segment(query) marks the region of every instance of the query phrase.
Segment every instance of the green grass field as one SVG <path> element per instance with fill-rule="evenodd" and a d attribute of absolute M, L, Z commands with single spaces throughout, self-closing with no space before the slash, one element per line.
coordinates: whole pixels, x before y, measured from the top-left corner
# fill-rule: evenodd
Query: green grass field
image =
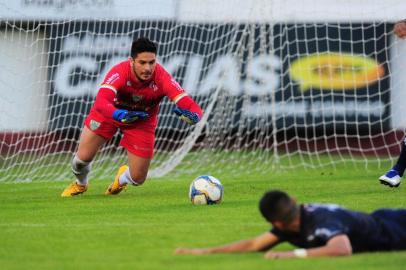
<path fill-rule="evenodd" d="M 188 269 L 341 269 L 351 270 L 368 269 L 403 269 L 406 262 L 406 252 L 360 254 L 345 258 L 328 258 L 277 260 L 271 261 L 263 259 L 263 253 L 241 254 L 221 254 L 200 256 L 182 255 L 172 255 L 175 247 L 201 247 L 221 244 L 257 235 L 270 228 L 260 215 L 257 206 L 258 199 L 268 189 L 281 189 L 287 191 L 301 202 L 333 202 L 356 210 L 369 211 L 382 207 L 406 207 L 406 186 L 393 189 L 380 185 L 376 179 L 384 170 L 371 168 L 366 172 L 361 169 L 338 167 L 315 170 L 296 170 L 273 174 L 267 177 L 254 175 L 237 177 L 226 175 L 215 175 L 222 181 L 225 188 L 225 199 L 220 205 L 206 206 L 192 206 L 187 197 L 190 177 L 169 177 L 150 180 L 142 187 L 129 187 L 126 192 L 114 197 L 108 197 L 103 194 L 111 179 L 93 179 L 87 194 L 72 198 L 61 198 L 60 194 L 69 182 L 0 183 L 0 269 L 7 269 Z M 292 249 L 287 243 L 276 247 L 281 250 Z"/>

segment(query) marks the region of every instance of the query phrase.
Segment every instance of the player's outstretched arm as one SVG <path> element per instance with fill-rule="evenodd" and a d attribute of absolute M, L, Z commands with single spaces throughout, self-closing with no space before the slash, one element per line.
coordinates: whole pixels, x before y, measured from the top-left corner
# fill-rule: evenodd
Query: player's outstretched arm
<path fill-rule="evenodd" d="M 218 253 L 228 253 L 249 252 L 253 252 L 262 251 L 278 243 L 278 238 L 273 234 L 269 232 L 260 235 L 254 238 L 250 239 L 242 240 L 232 243 L 221 246 L 216 247 L 202 248 L 178 248 L 175 250 L 175 254 L 189 254 L 198 255 Z"/>
<path fill-rule="evenodd" d="M 173 77 L 165 70 L 158 64 L 156 68 L 159 79 L 158 83 L 165 93 L 166 96 L 175 103 L 176 107 L 173 111 L 180 119 L 189 124 L 193 125 L 199 122 L 203 115 L 203 112 L 199 105 L 191 98 Z"/>
<path fill-rule="evenodd" d="M 394 28 L 394 33 L 400 38 L 406 38 L 406 20 L 401 20 L 403 21 L 396 22 Z"/>
<path fill-rule="evenodd" d="M 277 251 L 269 251 L 263 256 L 268 259 L 283 258 L 302 258 L 309 257 L 332 256 L 348 256 L 352 254 L 352 247 L 348 237 L 345 235 L 337 235 L 329 240 L 325 246 L 320 247 L 316 248 L 304 249 L 297 249 L 293 251 L 283 251 L 279 252 Z"/>

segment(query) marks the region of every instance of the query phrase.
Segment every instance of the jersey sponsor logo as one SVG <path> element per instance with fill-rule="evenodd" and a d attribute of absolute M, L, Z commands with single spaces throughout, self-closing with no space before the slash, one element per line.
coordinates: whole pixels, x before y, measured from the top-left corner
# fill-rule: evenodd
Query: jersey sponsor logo
<path fill-rule="evenodd" d="M 117 73 L 112 74 L 108 79 L 107 77 L 106 84 L 111 84 L 119 78 L 119 74 Z"/>
<path fill-rule="evenodd" d="M 96 121 L 92 119 L 91 121 L 90 119 L 90 128 L 93 132 L 94 131 L 96 130 L 100 127 L 101 123 Z"/>

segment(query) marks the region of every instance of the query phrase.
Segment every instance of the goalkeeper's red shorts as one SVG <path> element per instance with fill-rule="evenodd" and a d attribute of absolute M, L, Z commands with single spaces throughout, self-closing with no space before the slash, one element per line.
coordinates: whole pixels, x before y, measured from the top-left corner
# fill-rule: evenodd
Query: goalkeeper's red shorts
<path fill-rule="evenodd" d="M 123 147 L 128 151 L 133 154 L 143 158 L 153 158 L 155 137 L 155 126 L 143 125 L 143 123 L 125 124 L 121 124 L 111 119 L 105 117 L 95 110 L 91 110 L 91 111 L 85 120 L 85 126 L 98 135 L 108 140 L 112 138 L 119 128 L 123 135 L 120 144 Z"/>

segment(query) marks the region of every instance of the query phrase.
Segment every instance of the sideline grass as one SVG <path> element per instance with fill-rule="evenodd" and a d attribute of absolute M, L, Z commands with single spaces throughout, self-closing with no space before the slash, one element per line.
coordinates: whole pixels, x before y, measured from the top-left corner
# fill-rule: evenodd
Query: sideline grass
<path fill-rule="evenodd" d="M 361 170 L 342 169 L 332 170 L 327 168 L 318 171 L 298 169 L 265 177 L 253 175 L 241 177 L 232 177 L 225 174 L 217 175 L 225 187 L 225 198 L 221 205 L 209 206 L 192 206 L 187 199 L 188 187 L 191 179 L 179 176 L 175 179 L 170 177 L 160 180 L 150 180 L 142 187 L 129 187 L 126 192 L 115 197 L 109 197 L 102 195 L 109 183 L 108 179 L 91 181 L 90 189 L 84 195 L 73 198 L 61 198 L 60 194 L 68 182 L 0 184 L 0 269 L 173 269 L 177 270 L 188 269 L 339 269 L 353 270 L 368 269 L 402 269 L 406 261 L 406 252 L 379 253 L 361 254 L 346 258 L 326 258 L 265 261 L 261 253 L 243 254 L 219 254 L 206 256 L 172 255 L 176 247 L 199 247 L 222 244 L 244 238 L 252 237 L 269 229 L 268 225 L 261 217 L 257 209 L 257 201 L 264 191 L 273 188 L 285 190 L 302 202 L 333 202 L 350 208 L 369 212 L 378 207 L 406 207 L 406 188 L 402 185 L 396 190 L 378 184 L 377 178 L 382 172 L 372 169 L 367 173 Z M 281 250 L 290 249 L 290 245 L 284 244 L 276 248 Z"/>

